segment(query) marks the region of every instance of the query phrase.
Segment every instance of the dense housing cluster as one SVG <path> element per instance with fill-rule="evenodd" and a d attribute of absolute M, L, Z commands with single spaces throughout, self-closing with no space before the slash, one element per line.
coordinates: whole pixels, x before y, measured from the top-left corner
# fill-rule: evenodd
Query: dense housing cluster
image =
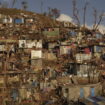
<path fill-rule="evenodd" d="M 31 105 L 29 104 L 36 105 L 57 105 L 62 104 L 60 105 L 65 105 L 72 101 L 75 102 L 82 98 L 86 98 L 90 96 L 95 96 L 104 94 L 103 85 L 105 83 L 101 84 L 100 81 L 103 81 L 105 73 L 104 71 L 105 67 L 105 36 L 97 30 L 97 31 L 82 27 L 79 27 L 71 23 L 67 22 L 58 22 L 42 15 L 20 11 L 20 13 L 18 9 L 17 14 L 6 14 L 6 12 L 0 14 L 0 103 L 3 105 L 10 105 L 10 103 L 14 105 Z"/>

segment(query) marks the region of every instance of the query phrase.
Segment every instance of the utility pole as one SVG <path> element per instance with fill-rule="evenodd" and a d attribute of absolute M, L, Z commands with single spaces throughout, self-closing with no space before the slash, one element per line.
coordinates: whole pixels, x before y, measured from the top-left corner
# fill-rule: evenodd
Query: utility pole
<path fill-rule="evenodd" d="M 77 25 L 80 26 L 80 25 L 79 12 L 78 8 L 77 7 L 77 1 L 76 0 L 72 0 L 73 10 L 73 16 L 76 21 L 77 21 Z"/>

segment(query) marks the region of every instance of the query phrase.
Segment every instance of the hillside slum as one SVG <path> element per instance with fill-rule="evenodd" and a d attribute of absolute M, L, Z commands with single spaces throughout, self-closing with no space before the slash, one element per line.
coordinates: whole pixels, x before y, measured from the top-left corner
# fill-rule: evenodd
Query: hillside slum
<path fill-rule="evenodd" d="M 29 14 L 22 11 L 20 13 L 17 10 L 15 15 L 11 14 L 9 16 L 9 9 L 7 15 L 6 12 L 0 14 L 0 101 L 1 105 L 83 105 L 78 103 L 83 101 L 87 105 L 91 105 L 92 102 L 96 102 L 96 100 L 101 100 L 102 105 L 105 105 L 105 99 L 101 96 L 105 96 L 105 40 L 105 36 L 97 30 L 97 31 L 92 30 L 87 28 L 79 27 L 69 22 L 58 22 L 50 19 L 41 15 L 33 13 Z M 94 99 L 90 97 L 99 97 Z M 95 100 L 95 101 L 88 102 L 91 100 Z"/>

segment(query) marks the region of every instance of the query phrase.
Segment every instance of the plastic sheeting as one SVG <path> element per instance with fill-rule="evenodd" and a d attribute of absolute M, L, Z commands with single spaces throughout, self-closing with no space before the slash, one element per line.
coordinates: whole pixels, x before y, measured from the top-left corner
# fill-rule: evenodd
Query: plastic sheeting
<path fill-rule="evenodd" d="M 19 40 L 19 48 L 26 48 L 26 40 Z"/>
<path fill-rule="evenodd" d="M 85 60 L 89 60 L 93 57 L 92 56 L 91 54 L 76 54 L 76 60 L 79 62 L 81 62 Z"/>
<path fill-rule="evenodd" d="M 0 51 L 6 51 L 5 45 L 0 45 Z"/>
<path fill-rule="evenodd" d="M 32 50 L 31 53 L 31 59 L 42 58 L 42 51 L 40 50 Z"/>

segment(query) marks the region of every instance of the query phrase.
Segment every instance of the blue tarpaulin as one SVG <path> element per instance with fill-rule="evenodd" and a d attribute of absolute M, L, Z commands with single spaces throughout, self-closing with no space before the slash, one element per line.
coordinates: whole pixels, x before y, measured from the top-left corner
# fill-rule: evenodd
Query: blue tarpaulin
<path fill-rule="evenodd" d="M 91 96 L 94 97 L 95 95 L 95 89 L 93 88 L 91 88 Z"/>
<path fill-rule="evenodd" d="M 72 36 L 78 35 L 77 34 L 77 33 L 73 31 L 68 33 Z"/>
<path fill-rule="evenodd" d="M 14 19 L 14 22 L 17 24 L 23 23 L 23 19 L 16 18 L 18 19 Z"/>

